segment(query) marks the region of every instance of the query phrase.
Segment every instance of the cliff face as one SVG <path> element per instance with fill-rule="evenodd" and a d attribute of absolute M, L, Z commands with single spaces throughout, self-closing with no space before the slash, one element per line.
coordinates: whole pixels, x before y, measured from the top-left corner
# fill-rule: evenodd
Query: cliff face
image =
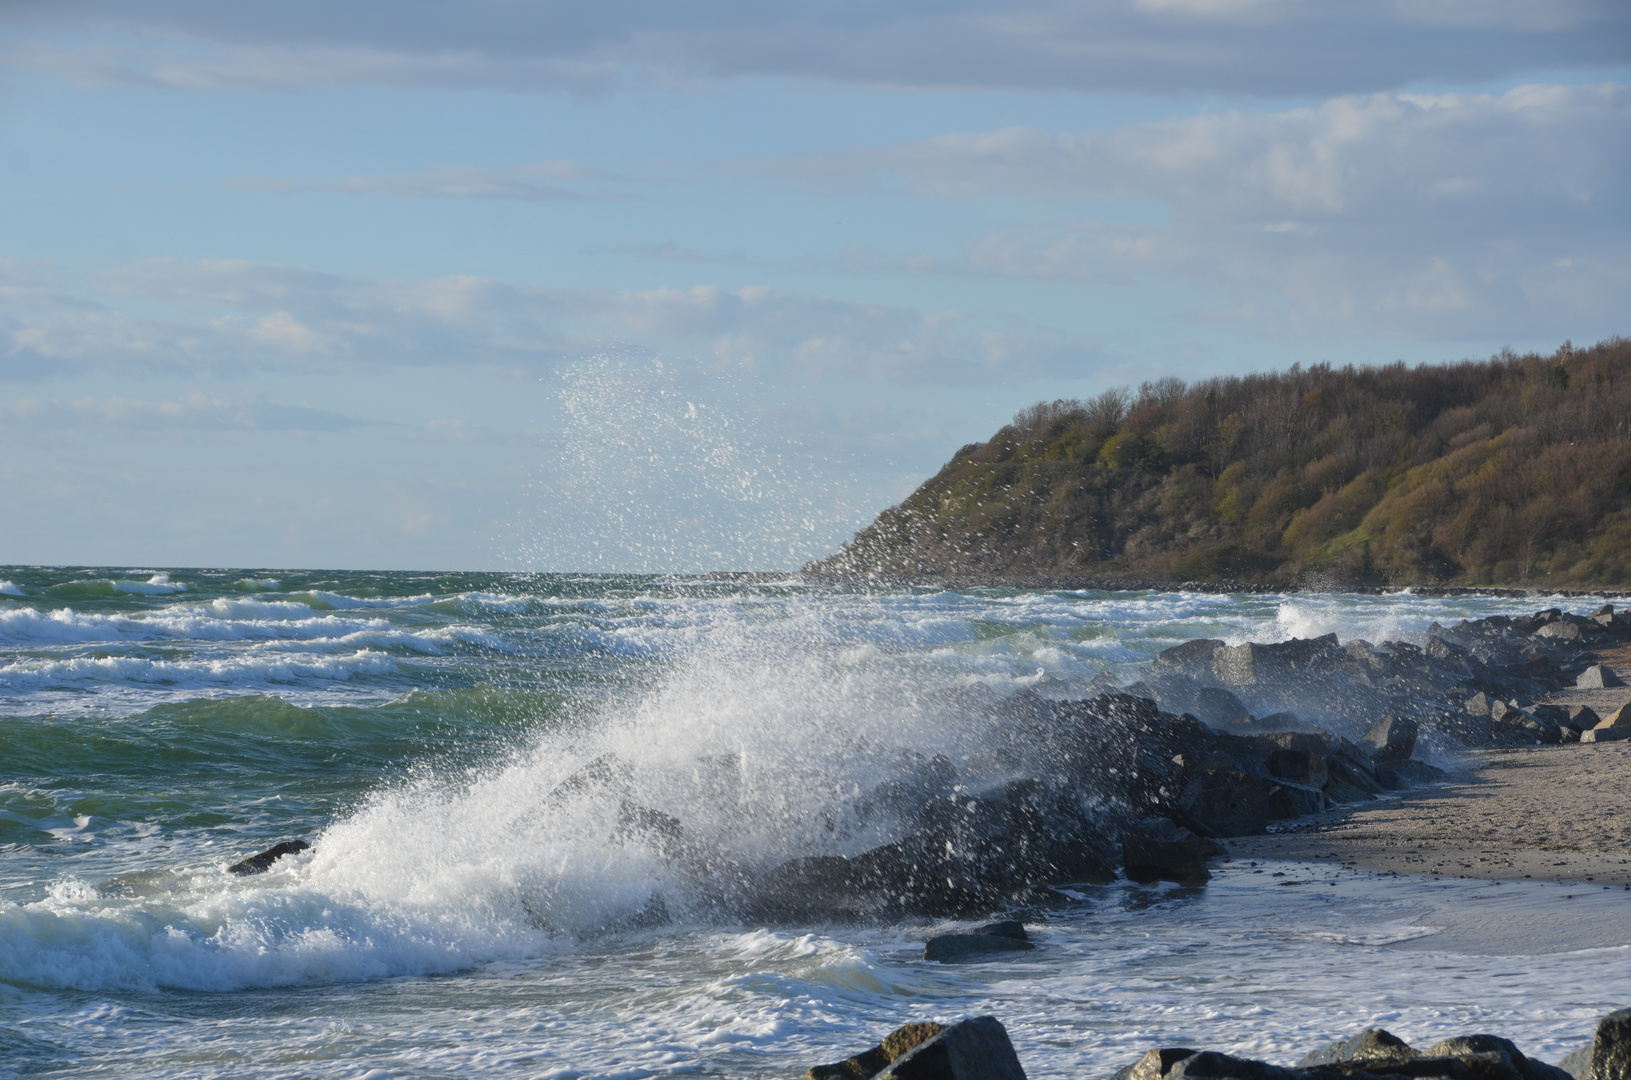
<path fill-rule="evenodd" d="M 970 444 L 899 506 L 889 509 L 837 554 L 806 567 L 806 572 L 885 581 L 931 580 L 1025 584 L 1112 581 L 1365 585 L 1388 584 L 1598 586 L 1631 584 L 1631 341 L 1617 337 L 1588 348 L 1437 366 L 1328 367 L 1183 383 L 1173 378 L 1085 401 L 1057 401 L 1028 407 L 987 442 Z"/>

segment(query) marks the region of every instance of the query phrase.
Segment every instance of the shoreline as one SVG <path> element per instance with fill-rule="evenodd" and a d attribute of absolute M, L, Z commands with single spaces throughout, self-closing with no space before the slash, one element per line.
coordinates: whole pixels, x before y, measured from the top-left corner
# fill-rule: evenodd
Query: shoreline
<path fill-rule="evenodd" d="M 1337 863 L 1349 868 L 1384 873 L 1583 885 L 1631 887 L 1631 742 L 1471 751 L 1463 770 L 1435 786 L 1332 811 L 1267 834 L 1226 840 L 1233 861 Z"/>

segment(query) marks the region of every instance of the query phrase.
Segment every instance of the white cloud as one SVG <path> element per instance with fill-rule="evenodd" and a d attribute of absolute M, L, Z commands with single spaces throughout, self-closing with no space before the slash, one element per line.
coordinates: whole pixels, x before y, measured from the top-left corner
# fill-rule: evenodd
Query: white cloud
<path fill-rule="evenodd" d="M 958 310 L 934 312 L 755 287 L 732 290 L 711 285 L 626 291 L 525 287 L 485 278 L 462 277 L 406 282 L 373 281 L 289 267 L 237 261 L 162 259 L 137 260 L 84 278 L 75 293 L 66 282 L 43 278 L 0 295 L 0 375 L 9 361 L 19 369 L 14 378 L 45 377 L 95 365 L 135 365 L 177 372 L 327 366 L 337 363 L 370 365 L 474 365 L 497 370 L 534 370 L 613 346 L 692 357 L 796 380 L 837 374 L 880 380 L 1017 381 L 1082 363 L 1093 355 L 1090 347 L 1032 327 L 992 323 Z M 179 313 L 164 320 L 132 313 L 156 306 Z"/>
<path fill-rule="evenodd" d="M 356 83 L 592 91 L 708 83 L 735 77 L 779 76 L 876 85 L 1052 88 L 1169 93 L 1327 94 L 1398 87 L 1413 82 L 1482 80 L 1545 68 L 1623 65 L 1631 51 L 1631 13 L 1614 0 L 1438 0 L 1426 3 L 1343 4 L 1260 0 L 920 0 L 896 4 L 812 3 L 647 4 L 624 0 L 519 5 L 493 0 L 394 3 L 226 5 L 198 0 L 90 0 L 70 5 L 39 0 L 15 0 L 6 7 L 8 63 L 52 71 L 86 83 L 140 83 L 193 90 L 282 89 Z"/>
<path fill-rule="evenodd" d="M 906 189 L 922 198 L 961 199 L 1023 196 L 1066 203 L 1074 199 L 1160 209 L 1160 226 L 1077 221 L 1014 228 L 985 236 L 958 253 L 859 260 L 871 267 L 1038 278 L 1123 279 L 1142 272 L 1189 277 L 1222 288 L 1270 289 L 1283 301 L 1274 319 L 1311 323 L 1358 323 L 1375 332 L 1481 338 L 1562 336 L 1583 322 L 1606 334 L 1618 331 L 1631 264 L 1631 204 L 1619 195 L 1631 184 L 1631 87 L 1523 86 L 1502 95 L 1374 95 L 1333 99 L 1318 107 L 1257 114 L 1234 111 L 1083 133 L 1053 133 L 1021 129 L 948 135 L 927 140 L 756 163 L 750 166 L 829 189 Z"/>

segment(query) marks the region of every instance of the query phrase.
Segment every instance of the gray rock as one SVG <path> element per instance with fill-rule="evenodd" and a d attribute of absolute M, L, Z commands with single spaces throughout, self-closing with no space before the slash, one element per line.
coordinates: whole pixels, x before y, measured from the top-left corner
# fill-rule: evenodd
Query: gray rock
<path fill-rule="evenodd" d="M 1491 700 L 1487 694 L 1481 691 L 1464 701 L 1464 712 L 1476 716 L 1490 716 Z"/>
<path fill-rule="evenodd" d="M 964 1020 L 947 1028 L 909 1050 L 877 1075 L 878 1080 L 1025 1080 L 1025 1075 L 1005 1028 L 994 1016 L 982 1016 Z"/>
<path fill-rule="evenodd" d="M 1225 645 L 1223 641 L 1215 639 L 1195 639 L 1167 649 L 1157 656 L 1152 665 L 1152 671 L 1156 673 L 1172 672 L 1192 677 L 1211 676 L 1214 652 Z"/>
<path fill-rule="evenodd" d="M 1575 680 L 1575 687 L 1579 689 L 1599 689 L 1621 686 L 1625 684 L 1612 671 L 1601 664 L 1594 664 L 1587 667 Z"/>
<path fill-rule="evenodd" d="M 1377 1059 L 1409 1058 L 1418 1056 L 1418 1051 L 1382 1028 L 1368 1028 L 1354 1036 L 1309 1053 L 1297 1063 L 1302 1068 L 1344 1062 Z"/>
<path fill-rule="evenodd" d="M 1288 749 L 1272 750 L 1265 761 L 1267 771 L 1275 778 L 1306 787 L 1321 789 L 1330 781 L 1327 759 L 1324 754 L 1303 749 Z"/>
<path fill-rule="evenodd" d="M 1596 728 L 1584 731 L 1580 734 L 1579 741 L 1583 743 L 1604 743 L 1631 739 L 1631 727 L 1625 728 Z"/>
<path fill-rule="evenodd" d="M 1126 876 L 1133 881 L 1145 884 L 1163 880 L 1192 885 L 1207 882 L 1211 876 L 1206 865 L 1207 857 L 1223 853 L 1215 841 L 1204 839 L 1167 818 L 1154 817 L 1140 821 L 1127 832 L 1122 841 L 1123 859 Z"/>
<path fill-rule="evenodd" d="M 1359 740 L 1360 748 L 1369 750 L 1373 762 L 1381 764 L 1399 764 L 1411 758 L 1419 732 L 1419 726 L 1414 720 L 1390 714 L 1378 721 Z"/>
<path fill-rule="evenodd" d="M 1576 1080 L 1631 1080 L 1631 1009 L 1620 1009 L 1600 1018 L 1591 1043 L 1565 1058 L 1562 1068 Z"/>
<path fill-rule="evenodd" d="M 915 1047 L 944 1031 L 943 1025 L 931 1022 L 905 1024 L 889 1034 L 878 1045 L 838 1063 L 814 1066 L 805 1073 L 805 1080 L 868 1080 Z"/>
<path fill-rule="evenodd" d="M 1133 1064 L 1122 1068 L 1114 1075 L 1113 1080 L 1159 1080 L 1167 1075 L 1172 1066 L 1183 1060 L 1193 1056 L 1199 1052 L 1189 1048 L 1162 1048 L 1149 1051 Z"/>
<path fill-rule="evenodd" d="M 1237 646 L 1220 646 L 1213 652 L 1212 673 L 1223 683 L 1230 686 L 1256 685 L 1286 676 L 1306 667 L 1318 654 L 1339 649 L 1335 633 L 1318 638 L 1290 640 L 1273 644 L 1247 643 Z"/>
<path fill-rule="evenodd" d="M 1566 619 L 1561 619 L 1546 624 L 1535 631 L 1534 636 L 1540 637 L 1559 642 L 1576 642 L 1582 639 L 1582 632 L 1579 626 L 1575 623 Z"/>
<path fill-rule="evenodd" d="M 1489 1034 L 1474 1034 L 1441 1041 L 1425 1051 L 1422 1057 L 1463 1058 L 1493 1054 L 1526 1080 L 1570 1080 L 1569 1075 L 1556 1066 L 1529 1059 L 1509 1040 Z"/>

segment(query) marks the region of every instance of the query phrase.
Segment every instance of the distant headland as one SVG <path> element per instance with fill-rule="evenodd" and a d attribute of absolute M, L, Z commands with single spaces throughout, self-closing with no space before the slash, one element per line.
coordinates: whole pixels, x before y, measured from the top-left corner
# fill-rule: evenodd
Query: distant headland
<path fill-rule="evenodd" d="M 1304 368 L 1187 383 L 1171 377 L 1084 401 L 1058 400 L 1029 406 L 986 442 L 970 443 L 902 503 L 884 512 L 837 553 L 805 567 L 805 574 L 848 580 L 1032 586 L 1387 587 L 1411 586 L 1576 589 L 1631 587 L 1631 340 L 1617 336 L 1583 349 L 1566 343 L 1550 356 L 1505 352 L 1490 359 L 1442 365 Z"/>

